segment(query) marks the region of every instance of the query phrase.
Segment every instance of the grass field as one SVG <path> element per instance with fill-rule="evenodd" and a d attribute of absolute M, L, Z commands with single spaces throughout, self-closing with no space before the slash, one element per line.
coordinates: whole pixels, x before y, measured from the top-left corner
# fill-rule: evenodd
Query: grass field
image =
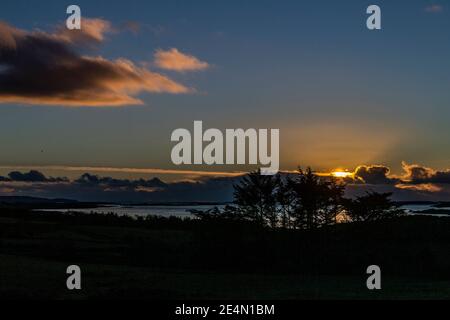
<path fill-rule="evenodd" d="M 132 299 L 450 299 L 450 279 L 448 275 L 449 247 L 448 220 L 403 220 L 369 228 L 380 238 L 374 241 L 367 230 L 357 229 L 356 236 L 351 229 L 333 233 L 332 241 L 324 240 L 321 234 L 313 235 L 319 239 L 310 240 L 313 247 L 296 248 L 293 242 L 298 233 L 263 233 L 259 241 L 255 242 L 250 232 L 244 233 L 234 229 L 223 233 L 183 226 L 172 228 L 146 228 L 133 226 L 101 225 L 89 225 L 65 221 L 50 221 L 32 216 L 15 218 L 8 215 L 0 217 L 0 298 L 20 298 L 43 299 Z M 383 257 L 382 266 L 391 264 L 384 274 L 382 269 L 382 289 L 373 291 L 367 290 L 365 269 L 358 267 L 364 265 L 367 254 L 373 262 Z M 72 264 L 80 265 L 82 272 L 82 291 L 69 291 L 66 287 L 66 267 Z M 314 260 L 319 269 L 317 273 L 303 272 L 303 260 Z M 419 268 L 413 264 L 420 258 L 433 262 L 429 264 L 418 261 Z M 315 260 L 311 253 L 320 252 L 321 257 Z M 359 265 L 353 270 L 346 272 L 345 267 Z M 405 275 L 397 271 L 405 267 Z M 423 234 L 416 230 L 426 230 Z M 303 254 L 294 253 L 300 250 Z"/>
<path fill-rule="evenodd" d="M 82 264 L 82 291 L 68 291 L 65 284 L 67 263 L 53 261 L 36 258 L 27 258 L 10 255 L 0 255 L 0 276 L 1 282 L 0 297 L 5 298 L 72 299 L 96 299 L 109 298 L 132 299 L 325 299 L 450 299 L 450 281 L 427 281 L 410 278 L 399 278 L 387 277 L 382 279 L 382 290 L 370 291 L 365 286 L 365 277 L 335 276 L 270 275 L 258 274 L 235 274 L 171 270 L 164 271 L 118 265 L 104 265 Z"/>

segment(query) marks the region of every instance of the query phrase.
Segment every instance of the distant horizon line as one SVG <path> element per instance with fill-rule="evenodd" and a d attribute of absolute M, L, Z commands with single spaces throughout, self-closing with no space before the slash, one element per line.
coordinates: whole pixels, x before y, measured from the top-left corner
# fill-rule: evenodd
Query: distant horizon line
<path fill-rule="evenodd" d="M 234 177 L 241 176 L 249 173 L 255 170 L 243 171 L 218 171 L 196 170 L 169 169 L 155 168 L 134 168 L 130 167 L 88 166 L 77 166 L 55 165 L 0 165 L 0 170 L 16 170 L 20 169 L 31 170 L 52 170 L 57 171 L 80 172 L 86 172 L 84 173 L 93 172 L 118 173 L 145 174 L 160 174 L 175 175 L 198 176 Z M 319 176 L 332 176 L 333 171 L 328 172 L 312 171 Z M 294 170 L 279 170 L 279 173 L 297 173 L 298 169 Z"/>
<path fill-rule="evenodd" d="M 58 171 L 81 172 L 98 172 L 121 173 L 156 174 L 182 175 L 205 176 L 240 176 L 248 173 L 250 171 L 216 171 L 194 170 L 169 169 L 153 168 L 142 168 L 120 167 L 106 167 L 102 166 L 98 167 L 94 166 L 76 166 L 54 165 L 0 165 L 0 169 L 9 170 L 25 169 L 30 170 L 53 170 Z"/>

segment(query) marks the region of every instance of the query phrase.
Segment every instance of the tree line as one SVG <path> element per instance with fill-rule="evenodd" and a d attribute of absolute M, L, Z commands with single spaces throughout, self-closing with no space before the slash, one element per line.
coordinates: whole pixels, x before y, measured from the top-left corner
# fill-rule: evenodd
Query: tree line
<path fill-rule="evenodd" d="M 239 184 L 234 185 L 234 200 L 232 205 L 228 205 L 221 209 L 216 207 L 207 211 L 193 210 L 193 214 L 203 220 L 249 221 L 265 227 L 293 229 L 312 229 L 335 224 L 339 222 L 371 221 L 396 217 L 406 213 L 390 199 L 392 193 L 381 193 L 369 191 L 362 195 L 355 198 L 344 198 L 346 183 L 333 177 L 324 177 L 314 174 L 310 167 L 304 171 L 300 169 L 294 174 L 279 174 L 271 176 L 261 175 L 259 171 L 251 172 L 242 178 Z"/>

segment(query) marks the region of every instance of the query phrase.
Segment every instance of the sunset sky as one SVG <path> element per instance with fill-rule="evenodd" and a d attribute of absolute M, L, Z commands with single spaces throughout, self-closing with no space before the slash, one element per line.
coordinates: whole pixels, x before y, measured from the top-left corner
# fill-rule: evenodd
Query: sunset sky
<path fill-rule="evenodd" d="M 376 173 L 394 180 L 382 185 L 395 185 L 396 191 L 439 193 L 440 198 L 450 198 L 450 88 L 450 5 L 448 1 L 178 1 L 77 1 L 83 16 L 81 32 L 70 32 L 64 28 L 68 3 L 57 1 L 40 1 L 38 6 L 27 1 L 17 0 L 0 4 L 0 174 L 5 181 L 0 189 L 2 195 L 18 192 L 35 195 L 45 188 L 29 189 L 17 186 L 17 182 L 34 182 L 7 178 L 10 171 L 27 172 L 32 169 L 49 176 L 76 179 L 85 172 L 119 179 L 160 178 L 166 182 L 197 179 L 204 173 L 194 171 L 214 171 L 209 177 L 254 169 L 246 166 L 174 166 L 171 161 L 171 132 L 178 127 L 192 129 L 194 120 L 202 120 L 206 128 L 280 128 L 280 170 L 293 170 L 299 165 L 325 173 L 338 169 L 356 172 L 358 166 L 384 168 Z M 370 31 L 366 28 L 366 7 L 377 3 L 382 9 L 382 30 Z M 421 168 L 424 176 L 412 176 L 410 168 Z M 51 190 L 41 195 L 71 195 Z"/>

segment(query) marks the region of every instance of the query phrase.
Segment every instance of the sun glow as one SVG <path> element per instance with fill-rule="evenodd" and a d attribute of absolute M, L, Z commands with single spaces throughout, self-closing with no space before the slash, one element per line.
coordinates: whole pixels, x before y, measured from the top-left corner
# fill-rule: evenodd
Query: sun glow
<path fill-rule="evenodd" d="M 340 170 L 336 170 L 331 172 L 331 176 L 339 178 L 343 178 L 350 177 L 354 174 L 351 172 Z"/>

